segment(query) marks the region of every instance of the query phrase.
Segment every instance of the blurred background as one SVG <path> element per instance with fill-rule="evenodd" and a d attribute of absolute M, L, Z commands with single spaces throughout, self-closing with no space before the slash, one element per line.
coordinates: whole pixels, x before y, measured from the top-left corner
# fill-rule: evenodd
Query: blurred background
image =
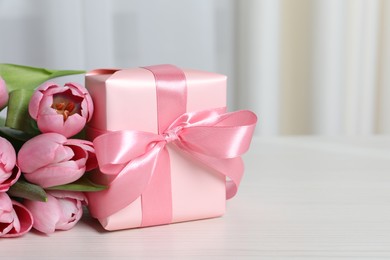
<path fill-rule="evenodd" d="M 229 79 L 228 92 L 229 110 L 250 109 L 258 114 L 260 120 L 257 135 L 363 135 L 390 134 L 390 1 L 382 0 L 174 0 L 15 0 L 0 0 L 0 62 L 21 64 L 56 69 L 86 69 L 114 67 L 130 67 L 166 63 L 172 63 L 184 68 L 192 68 L 227 74 Z"/>

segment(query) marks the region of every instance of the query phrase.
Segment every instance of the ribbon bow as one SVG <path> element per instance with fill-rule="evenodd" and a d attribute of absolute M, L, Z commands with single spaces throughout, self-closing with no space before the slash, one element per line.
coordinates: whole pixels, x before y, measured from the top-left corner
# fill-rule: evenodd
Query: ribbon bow
<path fill-rule="evenodd" d="M 205 111 L 186 113 L 180 116 L 161 134 L 138 131 L 122 131 L 112 132 L 101 135 L 94 140 L 95 150 L 101 172 L 106 175 L 109 180 L 109 189 L 99 192 L 104 194 L 99 196 L 100 203 L 107 206 L 90 208 L 92 214 L 98 218 L 107 217 L 130 204 L 145 192 L 154 176 L 161 172 L 170 172 L 170 160 L 167 145 L 175 145 L 182 151 L 229 178 L 227 182 L 227 200 L 235 195 L 243 173 L 243 165 L 240 156 L 248 150 L 257 120 L 256 114 L 246 110 L 229 113 L 224 113 L 223 109 L 212 109 Z M 172 205 L 159 205 L 165 201 L 162 199 L 150 207 L 168 207 Z M 169 223 L 169 215 L 162 222 Z M 124 194 L 118 198 L 118 191 Z"/>

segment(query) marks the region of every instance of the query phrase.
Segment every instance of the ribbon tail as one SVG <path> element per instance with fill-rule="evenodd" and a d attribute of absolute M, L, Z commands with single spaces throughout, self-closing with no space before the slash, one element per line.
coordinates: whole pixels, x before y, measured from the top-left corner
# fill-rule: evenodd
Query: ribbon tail
<path fill-rule="evenodd" d="M 226 176 L 231 179 L 230 180 L 226 180 L 226 199 L 230 199 L 236 195 L 239 186 L 244 173 L 244 165 L 243 161 L 241 157 L 236 157 L 238 158 L 227 159 L 226 165 L 230 165 L 229 169 L 235 169 L 233 170 L 228 172 Z"/>
<path fill-rule="evenodd" d="M 101 218 L 105 218 L 115 213 L 129 205 L 139 197 L 144 191 L 148 185 L 153 175 L 153 171 L 156 167 L 159 155 L 163 147 L 162 145 L 157 145 L 145 154 L 133 160 L 125 166 L 114 180 L 110 183 L 108 189 L 101 191 L 88 193 L 88 198 L 91 203 L 89 205 L 89 209 L 92 216 L 99 219 Z"/>
<path fill-rule="evenodd" d="M 223 159 L 211 157 L 198 153 L 186 151 L 193 157 L 205 165 L 209 167 L 223 175 L 227 177 L 226 182 L 226 199 L 230 199 L 235 196 L 238 190 L 242 177 L 244 173 L 244 165 L 243 161 L 241 157 Z M 181 150 L 184 151 L 186 150 Z"/>
<path fill-rule="evenodd" d="M 171 177 L 170 162 L 169 153 L 165 147 L 159 154 L 155 165 L 153 170 L 154 174 L 145 190 L 142 194 L 141 200 L 142 206 L 142 222 L 141 226 L 145 227 L 146 226 L 156 225 L 167 224 L 172 222 L 172 198 Z"/>

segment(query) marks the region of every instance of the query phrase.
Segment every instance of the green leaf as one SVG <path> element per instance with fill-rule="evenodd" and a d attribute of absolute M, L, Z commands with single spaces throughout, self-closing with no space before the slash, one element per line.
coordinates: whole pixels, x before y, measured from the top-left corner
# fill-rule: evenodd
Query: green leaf
<path fill-rule="evenodd" d="M 48 190 L 62 190 L 71 191 L 90 192 L 100 191 L 107 188 L 107 186 L 96 184 L 91 181 L 88 177 L 84 175 L 83 177 L 72 183 L 46 188 Z"/>
<path fill-rule="evenodd" d="M 7 115 L 5 125 L 7 127 L 15 129 L 20 130 L 28 134 L 35 135 L 40 133 L 36 124 L 35 120 L 30 117 L 28 110 L 29 102 L 34 91 L 26 89 L 20 89 L 10 92 L 9 97 Z"/>
<path fill-rule="evenodd" d="M 48 69 L 25 66 L 13 64 L 0 64 L 0 75 L 6 83 L 8 91 L 10 92 L 17 89 L 34 89 L 44 82 L 50 79 L 62 76 L 81 74 L 86 72 L 83 70 L 48 70 Z"/>
<path fill-rule="evenodd" d="M 32 200 L 44 202 L 47 202 L 47 198 L 46 193 L 43 188 L 37 185 L 29 183 L 29 182 L 22 180 L 18 180 L 15 184 L 11 186 L 9 190 L 7 192 L 10 196 L 22 198 Z"/>
<path fill-rule="evenodd" d="M 7 127 L 0 127 L 0 136 L 5 138 L 10 142 L 11 142 L 17 153 L 19 150 L 25 142 L 33 137 L 33 135 L 27 134 L 26 133 L 19 130 L 12 129 Z"/>
<path fill-rule="evenodd" d="M 25 142 L 34 137 L 34 135 L 28 134 L 20 130 L 13 129 L 8 127 L 0 127 L 0 136 L 4 137 L 7 139 L 11 139 L 11 141 L 16 141 Z"/>

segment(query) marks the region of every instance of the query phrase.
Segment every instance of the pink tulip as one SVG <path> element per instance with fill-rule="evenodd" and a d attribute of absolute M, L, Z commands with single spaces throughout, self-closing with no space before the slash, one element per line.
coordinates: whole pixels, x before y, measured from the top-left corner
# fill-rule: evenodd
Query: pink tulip
<path fill-rule="evenodd" d="M 67 83 L 63 88 L 54 83 L 50 82 L 42 85 L 34 92 L 29 104 L 29 113 L 33 119 L 37 120 L 37 125 L 41 132 L 46 133 L 52 132 L 61 134 L 66 137 L 70 137 L 80 132 L 91 118 L 93 113 L 93 102 L 87 90 L 76 83 Z"/>
<path fill-rule="evenodd" d="M 36 136 L 25 143 L 21 148 L 18 154 L 18 164 L 26 179 L 32 183 L 37 184 L 43 188 L 66 184 L 77 180 L 87 171 L 94 169 L 97 165 L 94 149 L 91 142 L 85 140 L 71 139 L 67 140 L 64 136 L 56 133 L 47 133 Z"/>
<path fill-rule="evenodd" d="M 9 96 L 8 91 L 6 87 L 5 81 L 0 77 L 0 110 L 5 107 L 8 101 Z"/>
<path fill-rule="evenodd" d="M 6 192 L 9 188 L 11 186 L 17 181 L 21 173 L 19 167 L 16 166 L 16 154 L 14 149 L 11 143 L 7 140 L 1 137 L 0 138 L 0 192 Z"/>
<path fill-rule="evenodd" d="M 32 215 L 28 209 L 24 206 L 16 201 L 12 201 L 6 193 L 0 193 L 0 237 L 15 237 L 20 236 L 28 232 L 32 227 L 33 223 L 33 219 Z"/>
<path fill-rule="evenodd" d="M 25 200 L 24 204 L 31 212 L 34 218 L 34 222 L 33 227 L 42 232 L 48 234 L 52 233 L 56 230 L 69 230 L 79 221 L 83 213 L 82 205 L 87 204 L 87 200 L 84 194 L 80 192 L 52 191 L 48 191 L 47 194 L 48 201 L 44 202 Z"/>

